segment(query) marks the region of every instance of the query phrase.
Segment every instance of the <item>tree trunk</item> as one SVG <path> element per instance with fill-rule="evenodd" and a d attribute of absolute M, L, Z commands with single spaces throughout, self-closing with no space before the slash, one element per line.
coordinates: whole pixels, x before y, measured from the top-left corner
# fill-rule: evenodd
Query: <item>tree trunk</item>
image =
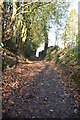
<path fill-rule="evenodd" d="M 46 20 L 44 19 L 43 18 L 44 22 L 44 31 L 43 29 L 44 33 L 45 41 L 44 52 L 44 56 L 45 58 L 46 54 L 48 47 L 48 36 L 47 29 Z"/>

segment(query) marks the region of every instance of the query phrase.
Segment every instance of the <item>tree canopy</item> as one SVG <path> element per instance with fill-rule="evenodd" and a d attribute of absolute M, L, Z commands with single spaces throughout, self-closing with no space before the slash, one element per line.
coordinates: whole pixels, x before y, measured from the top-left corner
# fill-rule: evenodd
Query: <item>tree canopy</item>
<path fill-rule="evenodd" d="M 56 22 L 59 26 L 60 22 L 60 21 L 64 14 L 64 12 L 66 16 L 66 10 L 67 10 L 69 6 L 69 3 L 63 0 L 62 1 L 58 0 L 57 1 L 41 2 L 23 2 L 24 1 L 20 2 L 3 2 L 2 6 L 3 14 L 3 24 L 2 22 L 3 28 L 3 42 L 5 46 L 9 43 L 7 42 L 12 40 L 16 45 L 18 49 L 18 51 L 29 56 L 30 55 L 35 53 L 40 44 L 41 43 L 45 42 L 45 53 L 48 47 L 48 35 L 49 27 L 50 27 L 48 23 L 50 19 L 55 19 Z"/>

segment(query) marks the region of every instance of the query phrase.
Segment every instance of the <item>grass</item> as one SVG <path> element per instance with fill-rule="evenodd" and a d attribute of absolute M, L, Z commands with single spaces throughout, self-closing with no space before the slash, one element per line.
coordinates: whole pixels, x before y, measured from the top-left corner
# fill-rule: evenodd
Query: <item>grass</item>
<path fill-rule="evenodd" d="M 59 64 L 59 65 L 61 68 L 61 70 L 62 68 L 64 72 L 65 70 L 65 74 L 67 74 L 69 79 L 70 79 L 74 80 L 77 85 L 80 86 L 80 71 L 79 73 L 80 69 L 80 65 L 78 63 L 78 48 L 79 47 L 75 46 L 72 48 L 67 48 L 69 49 L 65 48 L 62 50 L 58 50 L 56 53 L 56 50 L 51 51 L 49 50 L 48 49 L 47 54 L 45 58 L 48 62 L 50 59 L 53 63 L 58 64 Z"/>

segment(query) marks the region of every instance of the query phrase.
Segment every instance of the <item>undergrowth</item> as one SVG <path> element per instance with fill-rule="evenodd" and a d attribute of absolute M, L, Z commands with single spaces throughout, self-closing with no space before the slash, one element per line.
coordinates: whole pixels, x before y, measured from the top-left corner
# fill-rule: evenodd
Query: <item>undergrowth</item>
<path fill-rule="evenodd" d="M 47 51 L 47 53 L 46 58 L 45 56 L 46 61 L 51 61 L 56 64 L 60 64 L 58 65 L 62 67 L 60 68 L 64 70 L 66 75 L 68 75 L 68 79 L 70 79 L 71 81 L 71 79 L 75 81 L 78 86 L 80 86 L 80 71 L 79 73 L 80 69 L 80 66 L 78 60 L 79 62 L 78 57 L 78 47 L 76 46 L 72 48 L 67 48 L 61 49 L 56 52 L 56 49 L 52 51 L 50 50 Z"/>

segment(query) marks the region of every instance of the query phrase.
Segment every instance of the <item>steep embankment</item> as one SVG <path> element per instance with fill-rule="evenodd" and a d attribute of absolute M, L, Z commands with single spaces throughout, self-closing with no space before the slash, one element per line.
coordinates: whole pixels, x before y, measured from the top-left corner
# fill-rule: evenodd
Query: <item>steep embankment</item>
<path fill-rule="evenodd" d="M 68 78 L 71 82 L 71 80 L 76 82 L 76 83 L 80 88 L 80 74 L 79 70 L 80 72 L 80 67 L 78 53 L 78 47 L 76 46 L 77 47 L 69 48 L 65 48 L 61 50 L 56 51 L 56 50 L 55 48 L 52 52 L 50 49 L 48 49 L 47 54 L 45 59 L 48 61 L 50 60 L 52 63 L 56 63 L 57 66 L 62 69 L 65 73 L 65 76 L 66 74 Z"/>

